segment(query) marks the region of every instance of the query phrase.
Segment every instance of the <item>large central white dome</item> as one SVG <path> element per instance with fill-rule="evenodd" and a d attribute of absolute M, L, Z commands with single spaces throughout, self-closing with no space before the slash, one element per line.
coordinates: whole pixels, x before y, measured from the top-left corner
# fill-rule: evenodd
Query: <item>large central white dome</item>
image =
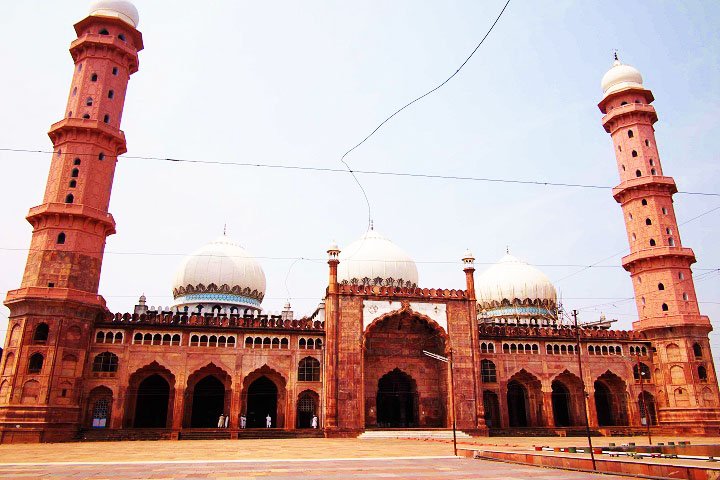
<path fill-rule="evenodd" d="M 511 255 L 507 254 L 478 277 L 476 284 L 476 290 L 478 301 L 481 305 L 502 304 L 504 300 L 512 304 L 516 302 L 531 301 L 549 302 L 554 305 L 557 299 L 557 293 L 553 284 L 543 272 Z"/>
<path fill-rule="evenodd" d="M 345 247 L 339 255 L 338 278 L 339 283 L 366 285 L 374 285 L 404 287 L 417 287 L 418 281 L 418 273 L 416 265 L 412 258 L 398 246 L 374 230 L 370 230 L 358 240 Z"/>
<path fill-rule="evenodd" d="M 188 306 L 207 305 L 208 310 L 216 304 L 223 306 L 246 306 L 258 308 L 265 294 L 266 282 L 264 271 L 258 262 L 243 248 L 227 236 L 223 235 L 199 249 L 184 260 L 177 272 L 173 284 L 173 294 L 175 298 L 176 306 Z"/>

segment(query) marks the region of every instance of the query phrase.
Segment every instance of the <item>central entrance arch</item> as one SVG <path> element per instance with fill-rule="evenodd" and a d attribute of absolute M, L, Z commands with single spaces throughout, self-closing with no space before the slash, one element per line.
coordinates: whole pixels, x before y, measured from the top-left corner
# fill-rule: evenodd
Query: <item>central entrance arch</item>
<path fill-rule="evenodd" d="M 211 428 L 217 426 L 219 415 L 229 413 L 224 411 L 225 397 L 225 388 L 222 382 L 216 377 L 212 375 L 208 375 L 198 382 L 194 387 L 192 403 L 191 427 L 196 428 Z"/>
<path fill-rule="evenodd" d="M 146 378 L 139 383 L 136 399 L 134 423 L 132 427 L 139 428 L 166 428 L 167 420 L 170 387 L 167 381 L 161 375 L 155 374 Z"/>
<path fill-rule="evenodd" d="M 418 412 L 418 399 L 416 382 L 407 374 L 396 368 L 382 377 L 378 382 L 377 403 L 377 423 L 379 427 L 400 428 L 417 426 Z"/>
<path fill-rule="evenodd" d="M 272 421 L 272 427 L 277 427 L 277 418 L 278 390 L 275 384 L 267 377 L 263 375 L 251 383 L 248 389 L 247 396 L 247 428 L 262 428 L 266 427 L 266 418 L 269 413 Z"/>

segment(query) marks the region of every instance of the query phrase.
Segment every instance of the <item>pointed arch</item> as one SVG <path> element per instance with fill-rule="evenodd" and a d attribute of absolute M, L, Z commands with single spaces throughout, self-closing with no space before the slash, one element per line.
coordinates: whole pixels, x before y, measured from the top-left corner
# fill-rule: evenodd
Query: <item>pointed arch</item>
<path fill-rule="evenodd" d="M 152 361 L 134 372 L 129 378 L 128 387 L 126 396 L 127 402 L 125 410 L 126 414 L 123 423 L 126 428 L 150 426 L 156 428 L 167 428 L 172 425 L 172 419 L 174 400 L 174 393 L 176 385 L 176 377 L 169 369 L 156 361 Z"/>
<path fill-rule="evenodd" d="M 232 377 L 226 370 L 212 362 L 198 369 L 188 376 L 183 417 L 183 426 L 188 427 L 214 427 L 220 414 L 229 415 L 232 396 Z"/>
<path fill-rule="evenodd" d="M 538 377 L 524 369 L 521 369 L 509 378 L 507 386 L 507 403 L 509 423 L 509 427 L 536 427 L 543 426 L 544 422 L 543 415 L 543 400 L 541 387 L 541 383 Z"/>
<path fill-rule="evenodd" d="M 594 383 L 594 397 L 598 423 L 601 426 L 623 426 L 628 425 L 627 396 L 626 385 L 623 379 L 608 369 L 605 373 L 598 377 Z"/>
<path fill-rule="evenodd" d="M 243 379 L 241 395 L 241 412 L 246 414 L 249 427 L 253 426 L 264 425 L 265 415 L 270 414 L 272 421 L 272 426 L 276 428 L 283 428 L 285 424 L 285 407 L 287 403 L 286 378 L 279 372 L 266 364 L 251 372 Z"/>

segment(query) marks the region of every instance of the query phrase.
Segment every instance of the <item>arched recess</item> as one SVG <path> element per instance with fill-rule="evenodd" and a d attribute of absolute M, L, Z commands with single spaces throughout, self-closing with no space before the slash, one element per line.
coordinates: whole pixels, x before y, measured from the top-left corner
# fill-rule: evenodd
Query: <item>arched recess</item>
<path fill-rule="evenodd" d="M 396 368 L 380 378 L 378 382 L 376 403 L 377 409 L 377 426 L 388 428 L 411 428 L 417 426 L 419 415 L 419 405 L 416 382 L 410 375 Z"/>
<path fill-rule="evenodd" d="M 26 404 L 33 404 L 37 403 L 39 397 L 40 391 L 40 383 L 35 380 L 29 380 L 23 385 L 21 395 L 21 403 Z"/>
<path fill-rule="evenodd" d="M 2 375 L 9 375 L 13 372 L 12 371 L 14 365 L 15 357 L 14 353 L 10 352 L 5 356 L 3 369 L 2 371 Z"/>
<path fill-rule="evenodd" d="M 701 394 L 704 407 L 713 407 L 717 406 L 717 400 L 716 396 L 713 392 L 709 387 L 704 387 Z M 0 395 L 0 399 L 3 397 Z"/>
<path fill-rule="evenodd" d="M 657 425 L 657 416 L 655 400 L 654 396 L 649 392 L 645 391 L 640 393 L 638 396 L 638 405 L 640 416 L 640 421 L 642 425 L 647 425 L 647 421 L 651 425 Z"/>
<path fill-rule="evenodd" d="M 130 376 L 126 397 L 127 401 L 123 423 L 125 427 L 146 428 L 169 428 L 172 424 L 175 384 L 175 376 L 168 369 L 155 361 L 139 369 Z"/>
<path fill-rule="evenodd" d="M 217 426 L 220 414 L 229 415 L 232 395 L 232 380 L 230 375 L 224 370 L 212 362 L 192 373 L 188 378 L 185 394 L 183 423 L 184 427 L 203 428 L 211 428 Z"/>
<path fill-rule="evenodd" d="M 607 371 L 594 382 L 594 398 L 597 415 L 598 426 L 624 426 L 628 425 L 626 389 L 625 383 L 620 377 L 609 371 Z"/>
<path fill-rule="evenodd" d="M 264 428 L 266 416 L 270 414 L 273 428 L 284 428 L 285 424 L 287 403 L 286 380 L 281 374 L 267 365 L 263 365 L 262 367 L 253 371 L 244 378 L 241 396 L 242 412 L 246 414 L 247 428 Z"/>
<path fill-rule="evenodd" d="M 112 416 L 113 394 L 112 390 L 105 386 L 98 386 L 91 390 L 88 395 L 87 400 L 84 424 L 88 427 L 95 428 L 109 428 Z"/>
<path fill-rule="evenodd" d="M 487 390 L 483 390 L 483 400 L 485 424 L 489 428 L 498 428 L 501 426 L 499 401 L 497 393 Z"/>
<path fill-rule="evenodd" d="M 553 415 L 555 426 L 560 427 L 579 426 L 584 424 L 582 409 L 582 401 L 583 397 L 582 384 L 580 378 L 566 370 L 554 378 L 551 384 L 552 394 L 551 393 Z"/>
<path fill-rule="evenodd" d="M 541 383 L 539 379 L 522 368 L 510 378 L 507 385 L 507 397 L 508 419 L 510 427 L 536 427 L 543 426 L 544 421 L 542 416 L 543 400 L 541 388 Z"/>
<path fill-rule="evenodd" d="M 398 421 L 407 427 L 430 428 L 445 427 L 449 425 L 448 391 L 448 375 L 447 364 L 424 355 L 423 350 L 445 355 L 449 339 L 444 331 L 434 320 L 407 309 L 389 313 L 374 320 L 367 328 L 363 336 L 363 365 L 365 412 L 365 427 L 372 428 L 387 423 L 388 419 L 381 419 L 379 415 L 380 411 L 379 399 L 389 399 L 388 395 L 379 395 L 380 379 L 395 369 L 412 378 L 408 385 L 414 384 L 415 391 L 411 393 L 416 403 L 412 421 Z"/>
<path fill-rule="evenodd" d="M 0 404 L 3 404 L 8 403 L 9 399 L 10 388 L 10 384 L 7 380 L 3 380 L 0 384 Z"/>
<path fill-rule="evenodd" d="M 305 390 L 298 395 L 297 403 L 296 424 L 296 428 L 312 428 L 312 419 L 315 414 L 319 417 L 319 397 L 318 393 L 312 390 Z"/>
<path fill-rule="evenodd" d="M 21 329 L 20 325 L 16 324 L 15 324 L 10 331 L 9 340 L 9 346 L 16 346 L 19 344 L 21 335 Z"/>

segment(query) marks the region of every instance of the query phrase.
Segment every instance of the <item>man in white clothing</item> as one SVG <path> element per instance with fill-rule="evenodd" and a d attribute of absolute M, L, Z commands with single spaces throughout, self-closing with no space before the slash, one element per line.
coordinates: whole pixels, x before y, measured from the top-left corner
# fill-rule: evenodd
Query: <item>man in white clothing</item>
<path fill-rule="evenodd" d="M 266 428 L 271 428 L 272 426 L 272 419 L 269 413 L 268 413 L 266 417 Z"/>
<path fill-rule="evenodd" d="M 317 429 L 318 427 L 318 417 L 315 415 L 313 415 L 311 422 L 311 426 L 313 429 Z"/>
<path fill-rule="evenodd" d="M 218 419 L 217 426 L 219 428 L 223 428 L 225 421 L 225 419 L 224 414 L 221 413 Z"/>

